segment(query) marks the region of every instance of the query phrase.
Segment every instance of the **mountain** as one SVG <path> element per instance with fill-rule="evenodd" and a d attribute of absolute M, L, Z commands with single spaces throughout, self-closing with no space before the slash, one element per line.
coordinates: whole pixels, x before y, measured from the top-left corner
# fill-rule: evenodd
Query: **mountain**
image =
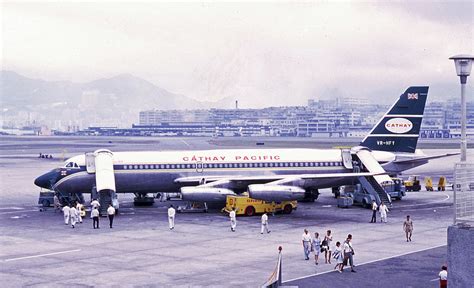
<path fill-rule="evenodd" d="M 100 79 L 85 83 L 75 83 L 67 81 L 49 81 L 28 78 L 11 71 L 1 71 L 0 78 L 0 89 L 1 93 L 0 104 L 3 110 L 4 120 L 14 121 L 15 115 L 20 118 L 26 113 L 29 118 L 33 117 L 38 123 L 49 123 L 50 127 L 59 122 L 70 123 L 83 127 L 87 125 L 109 125 L 125 127 L 130 127 L 132 123 L 138 123 L 138 115 L 139 111 L 151 109 L 187 109 L 232 107 L 231 99 L 224 99 L 215 103 L 201 102 L 183 95 L 172 93 L 145 80 L 129 74 L 122 74 L 114 77 Z"/>

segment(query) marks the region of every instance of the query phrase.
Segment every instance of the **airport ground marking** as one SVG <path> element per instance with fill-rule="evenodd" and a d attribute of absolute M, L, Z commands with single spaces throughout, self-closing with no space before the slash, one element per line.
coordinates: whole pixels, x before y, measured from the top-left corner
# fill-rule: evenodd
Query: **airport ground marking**
<path fill-rule="evenodd" d="M 76 249 L 72 250 L 69 250 L 56 252 L 43 254 L 27 256 L 22 257 L 5 259 L 4 262 L 16 261 L 21 260 L 35 258 L 62 254 L 81 251 L 81 249 Z"/>
<path fill-rule="evenodd" d="M 447 244 L 443 244 L 435 246 L 434 246 L 417 250 L 399 254 L 382 258 L 374 260 L 367 261 L 356 265 L 360 266 L 377 262 L 383 261 L 394 258 L 405 256 L 407 255 L 425 251 L 438 248 L 445 246 L 447 246 Z M 329 271 L 325 271 L 308 275 L 295 278 L 288 280 L 283 281 L 282 283 L 285 283 L 299 280 L 315 276 L 317 276 L 334 272 L 336 272 L 336 270 L 327 270 Z"/>
<path fill-rule="evenodd" d="M 185 140 L 181 139 L 180 139 L 182 143 L 183 143 L 189 148 L 191 148 L 191 144 L 190 146 Z"/>
<path fill-rule="evenodd" d="M 9 214 L 19 213 L 32 212 L 36 212 L 39 210 L 17 210 L 17 211 L 1 212 L 0 211 L 0 215 Z"/>

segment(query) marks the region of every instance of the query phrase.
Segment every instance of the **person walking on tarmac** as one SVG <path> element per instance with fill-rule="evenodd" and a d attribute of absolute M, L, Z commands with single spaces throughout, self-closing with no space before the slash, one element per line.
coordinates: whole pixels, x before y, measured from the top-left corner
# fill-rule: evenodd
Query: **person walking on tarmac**
<path fill-rule="evenodd" d="M 389 211 L 387 207 L 384 203 L 383 201 L 382 201 L 379 207 L 380 216 L 381 218 L 381 222 L 386 223 L 387 223 L 387 212 Z"/>
<path fill-rule="evenodd" d="M 355 265 L 353 264 L 353 260 L 354 250 L 351 243 L 352 239 L 352 235 L 350 234 L 349 233 L 343 247 L 344 257 L 343 266 L 349 264 L 351 268 L 351 272 L 356 272 L 354 269 Z"/>
<path fill-rule="evenodd" d="M 83 205 L 81 203 L 77 202 L 76 208 L 77 212 L 77 221 L 80 223 L 82 223 L 83 219 L 82 221 L 82 217 L 81 212 L 82 214 Z"/>
<path fill-rule="evenodd" d="M 71 227 L 74 228 L 75 228 L 75 227 L 77 220 L 77 209 L 76 209 L 74 204 L 72 205 L 71 206 L 70 211 L 70 215 Z"/>
<path fill-rule="evenodd" d="M 407 242 L 411 241 L 411 239 L 413 228 L 413 224 L 412 219 L 411 221 L 409 214 L 408 216 L 407 214 L 406 219 L 403 224 L 403 228 L 405 232 L 406 236 L 406 240 Z"/>
<path fill-rule="evenodd" d="M 92 200 L 90 204 L 91 206 L 91 218 L 93 217 L 92 215 L 92 211 L 96 208 L 98 209 L 100 206 L 99 200 L 98 202 L 97 199 L 93 199 L 93 202 Z M 98 212 L 100 211 L 98 210 L 97 210 Z"/>
<path fill-rule="evenodd" d="M 310 250 L 311 252 L 312 239 L 310 234 L 307 229 L 304 229 L 304 233 L 302 235 L 302 241 L 304 252 L 305 260 L 309 260 Z"/>
<path fill-rule="evenodd" d="M 99 224 L 99 215 L 100 215 L 99 211 L 97 207 L 95 207 L 91 212 L 91 216 L 93 220 L 93 228 L 96 229 L 100 229 Z"/>
<path fill-rule="evenodd" d="M 172 230 L 174 229 L 175 216 L 176 212 L 173 206 L 174 205 L 170 205 L 170 207 L 168 209 L 168 215 L 169 225 L 169 229 Z"/>
<path fill-rule="evenodd" d="M 261 218 L 261 234 L 263 234 L 264 230 L 268 233 L 270 233 L 271 232 L 268 227 L 268 217 L 266 213 L 264 213 Z"/>
<path fill-rule="evenodd" d="M 63 208 L 62 208 L 64 219 L 65 225 L 69 225 L 70 213 L 70 206 L 69 208 L 68 204 L 65 204 Z"/>
<path fill-rule="evenodd" d="M 61 209 L 61 207 L 59 199 L 57 195 L 57 193 L 55 193 L 53 198 L 54 208 L 54 212 L 60 211 Z"/>
<path fill-rule="evenodd" d="M 378 206 L 377 205 L 374 199 L 372 202 L 372 218 L 370 222 L 371 223 L 376 223 L 376 214 Z"/>
<path fill-rule="evenodd" d="M 113 228 L 113 222 L 115 214 L 115 212 L 116 212 L 114 207 L 110 204 L 109 205 L 109 206 L 107 210 L 107 212 L 109 220 L 109 224 L 110 228 Z"/>
<path fill-rule="evenodd" d="M 235 208 L 232 208 L 231 212 L 229 214 L 231 227 L 231 231 L 234 232 L 235 232 L 236 226 L 236 215 Z"/>

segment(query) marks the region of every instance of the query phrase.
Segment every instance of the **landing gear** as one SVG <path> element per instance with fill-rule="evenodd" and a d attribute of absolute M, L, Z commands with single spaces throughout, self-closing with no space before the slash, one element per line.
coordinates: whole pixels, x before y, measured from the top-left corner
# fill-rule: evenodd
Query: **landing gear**
<path fill-rule="evenodd" d="M 303 200 L 300 201 L 303 202 L 313 202 L 318 199 L 320 193 L 319 193 L 318 189 L 307 189 L 304 196 Z"/>
<path fill-rule="evenodd" d="M 341 193 L 340 192 L 340 187 L 332 187 L 332 193 L 333 193 L 335 198 L 339 198 Z"/>
<path fill-rule="evenodd" d="M 154 198 L 152 197 L 148 197 L 146 193 L 135 193 L 134 204 L 134 206 L 152 206 L 154 203 Z"/>

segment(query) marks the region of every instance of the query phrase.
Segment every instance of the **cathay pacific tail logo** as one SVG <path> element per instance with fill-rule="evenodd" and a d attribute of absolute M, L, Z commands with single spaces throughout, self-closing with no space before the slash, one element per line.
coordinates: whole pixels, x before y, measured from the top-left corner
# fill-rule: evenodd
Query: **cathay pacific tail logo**
<path fill-rule="evenodd" d="M 412 129 L 413 125 L 413 123 L 409 120 L 405 118 L 394 118 L 389 120 L 385 123 L 385 125 L 386 129 L 391 132 L 393 133 L 400 134 L 408 132 Z"/>

